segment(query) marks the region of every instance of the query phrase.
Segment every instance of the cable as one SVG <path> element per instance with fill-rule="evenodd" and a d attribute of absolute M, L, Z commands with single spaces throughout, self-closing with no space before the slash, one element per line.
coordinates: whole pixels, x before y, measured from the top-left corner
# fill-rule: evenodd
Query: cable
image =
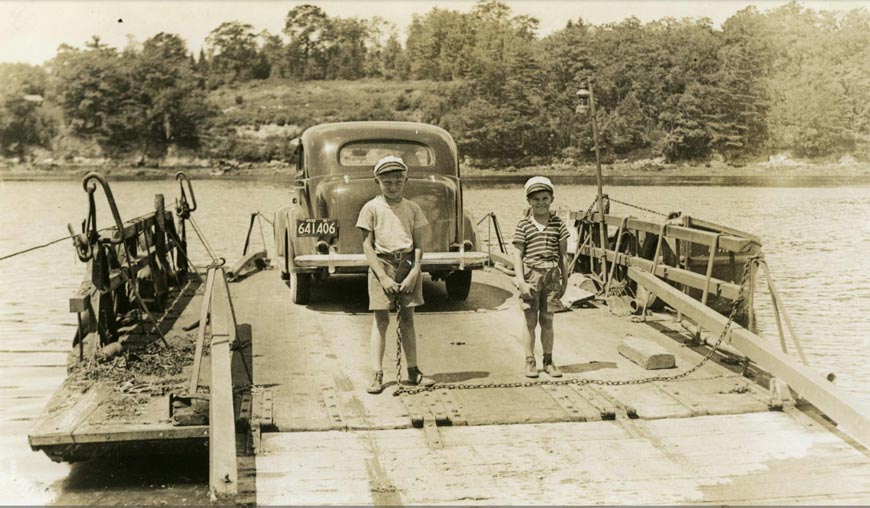
<path fill-rule="evenodd" d="M 72 235 L 60 238 L 47 243 L 35 246 L 10 254 L 0 257 L 0 261 L 7 259 L 29 252 L 50 246 L 60 242 L 66 240 L 74 238 L 79 235 Z"/>

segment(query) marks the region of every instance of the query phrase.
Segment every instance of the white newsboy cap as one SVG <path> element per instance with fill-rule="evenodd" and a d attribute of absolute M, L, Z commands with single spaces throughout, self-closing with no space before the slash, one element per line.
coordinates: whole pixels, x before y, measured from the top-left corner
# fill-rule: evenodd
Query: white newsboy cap
<path fill-rule="evenodd" d="M 408 171 L 408 167 L 401 158 L 393 155 L 388 155 L 381 159 L 374 165 L 373 172 L 375 177 L 386 173 L 398 171 Z"/>
<path fill-rule="evenodd" d="M 526 197 L 533 193 L 544 190 L 554 193 L 554 186 L 549 178 L 541 176 L 536 176 L 529 179 L 524 185 Z"/>

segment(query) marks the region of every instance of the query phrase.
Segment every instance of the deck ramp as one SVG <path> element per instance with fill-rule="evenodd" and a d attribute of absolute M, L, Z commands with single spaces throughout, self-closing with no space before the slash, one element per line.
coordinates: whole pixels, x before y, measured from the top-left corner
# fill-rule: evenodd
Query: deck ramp
<path fill-rule="evenodd" d="M 257 456 L 257 500 L 259 505 L 378 505 L 449 504 L 453 505 L 598 504 L 609 505 L 748 504 L 867 504 L 870 500 L 870 458 L 814 422 L 806 424 L 781 411 L 680 419 L 603 421 L 599 422 L 450 427 L 440 428 L 441 448 L 432 449 L 425 433 L 416 429 L 346 432 L 269 433 L 263 436 L 262 452 Z"/>
<path fill-rule="evenodd" d="M 261 402 L 267 392 L 271 419 L 261 436 L 256 458 L 256 496 L 258 505 L 327 504 L 711 504 L 867 504 L 870 500 L 870 456 L 867 451 L 799 411 L 769 412 L 767 392 L 713 360 L 686 379 L 630 385 L 523 386 L 457 390 L 447 388 L 450 383 L 479 384 L 525 382 L 520 334 L 522 319 L 509 279 L 496 272 L 476 272 L 470 299 L 461 303 L 447 301 L 442 287 L 427 280 L 423 287 L 427 304 L 416 313 L 420 367 L 443 385 L 428 393 L 394 397 L 395 326 L 390 328 L 384 367 L 389 384 L 383 395 L 368 395 L 370 314 L 366 309 L 365 278 L 349 276 L 329 278 L 313 294 L 313 303 L 306 307 L 291 305 L 286 283 L 268 271 L 231 286 L 240 322 L 253 324 L 254 379 Z M 699 353 L 668 336 L 664 328 L 613 316 L 604 308 L 587 308 L 558 314 L 555 356 L 568 379 L 620 380 L 678 373 L 697 364 Z M 676 357 L 676 369 L 646 371 L 617 353 L 617 344 L 627 334 L 650 340 Z"/>
<path fill-rule="evenodd" d="M 496 272 L 478 272 L 468 302 L 448 302 L 442 286 L 427 280 L 423 290 L 428 303 L 416 314 L 420 368 L 443 384 L 429 393 L 394 397 L 395 328 L 391 326 L 384 367 L 390 384 L 382 395 L 368 395 L 370 314 L 366 309 L 364 277 L 332 277 L 314 291 L 312 304 L 306 307 L 291 305 L 287 286 L 272 270 L 252 275 L 230 286 L 242 341 L 252 340 L 255 412 L 269 416 L 257 441 L 256 456 L 244 476 L 258 505 L 319 504 L 710 504 L 870 504 L 870 454 L 826 425 L 798 411 L 768 412 L 767 393 L 713 360 L 686 379 L 630 385 L 544 385 L 457 390 L 450 383 L 479 384 L 525 382 L 520 334 L 521 316 L 509 279 Z M 698 363 L 699 353 L 669 337 L 663 326 L 635 323 L 611 315 L 605 308 L 586 308 L 558 314 L 555 357 L 568 379 L 622 380 L 682 372 Z M 166 395 L 124 394 L 105 386 L 58 401 L 56 418 L 45 420 L 41 437 L 65 453 L 110 439 L 111 444 L 203 439 L 207 426 L 174 427 L 168 422 Z M 617 345 L 626 333 L 649 340 L 676 356 L 676 369 L 646 371 L 617 353 Z M 119 419 L 108 416 L 120 396 L 148 398 L 147 412 Z M 196 320 L 200 297 L 191 293 L 189 305 L 178 316 L 169 335 L 173 341 L 190 336 L 180 328 Z M 210 375 L 205 361 L 201 381 L 207 386 Z M 189 366 L 179 378 L 187 379 Z"/>

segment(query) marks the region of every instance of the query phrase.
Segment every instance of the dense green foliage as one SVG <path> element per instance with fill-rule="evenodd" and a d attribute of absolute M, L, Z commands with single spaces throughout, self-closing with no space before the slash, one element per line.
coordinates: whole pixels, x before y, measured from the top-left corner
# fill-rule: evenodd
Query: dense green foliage
<path fill-rule="evenodd" d="M 192 67 L 184 41 L 175 35 L 160 33 L 144 42 L 141 51 L 128 50 L 121 53 L 105 46 L 96 37 L 84 51 L 63 45 L 50 65 L 55 88 L 52 96 L 64 112 L 65 127 L 73 134 L 94 139 L 109 155 L 134 150 L 159 157 L 171 145 L 196 147 L 204 121 L 211 114 L 200 81 Z"/>
<path fill-rule="evenodd" d="M 593 143 L 589 116 L 575 113 L 577 89 L 588 84 L 594 88 L 601 151 L 608 160 L 661 156 L 669 160 L 744 159 L 785 151 L 799 157 L 834 157 L 844 154 L 870 160 L 870 15 L 865 8 L 842 13 L 816 12 L 793 2 L 762 14 L 752 6 L 736 13 L 717 29 L 709 19 L 663 19 L 644 24 L 635 18 L 596 27 L 575 19 L 547 37 L 538 37 L 538 20 L 513 13 L 508 5 L 497 0 L 481 0 L 467 13 L 437 8 L 413 18 L 403 45 L 395 27 L 381 19 L 332 18 L 315 5 L 302 5 L 288 10 L 282 34 L 271 34 L 234 20 L 213 29 L 196 58 L 178 36 L 162 33 L 120 52 L 102 45 L 96 36 L 83 50 L 63 45 L 46 69 L 18 64 L 0 66 L 0 150 L 7 155 L 22 155 L 29 146 L 49 146 L 54 138 L 71 135 L 98 143 L 105 153 L 135 153 L 158 157 L 174 146 L 200 156 L 264 161 L 286 157 L 287 139 L 316 122 L 358 119 L 396 119 L 426 121 L 444 126 L 453 134 L 465 156 L 521 162 L 546 158 L 589 160 Z"/>
<path fill-rule="evenodd" d="M 54 124 L 41 106 L 41 96 L 45 93 L 47 78 L 46 72 L 40 68 L 23 64 L 0 64 L 0 152 L 4 155 L 22 156 L 29 146 L 41 146 L 47 144 L 54 131 Z"/>

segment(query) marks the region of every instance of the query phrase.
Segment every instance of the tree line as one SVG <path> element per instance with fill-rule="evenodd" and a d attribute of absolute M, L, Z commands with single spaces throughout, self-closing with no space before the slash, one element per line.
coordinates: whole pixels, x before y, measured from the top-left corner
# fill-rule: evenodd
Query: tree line
<path fill-rule="evenodd" d="M 593 143 L 588 116 L 575 113 L 578 88 L 594 86 L 601 149 L 609 159 L 662 156 L 671 161 L 723 158 L 732 162 L 784 151 L 799 157 L 828 157 L 848 154 L 870 161 L 870 15 L 865 8 L 842 12 L 817 12 L 793 2 L 764 13 L 751 6 L 737 12 L 717 29 L 709 19 L 663 19 L 643 24 L 636 17 L 595 27 L 578 18 L 547 37 L 539 37 L 537 19 L 515 13 L 500 0 L 479 0 L 468 13 L 438 8 L 414 17 L 402 42 L 395 27 L 383 20 L 331 17 L 313 4 L 289 9 L 282 34 L 273 34 L 236 21 L 223 22 L 210 33 L 198 55 L 192 55 L 179 35 L 161 33 L 121 50 L 105 46 L 96 36 L 82 48 L 62 45 L 47 65 L 0 64 L 0 152 L 19 156 L 35 146 L 51 146 L 71 135 L 99 145 L 105 153 L 138 152 L 159 155 L 172 146 L 207 152 L 202 143 L 221 112 L 208 100 L 208 91 L 259 80 L 290 81 L 382 79 L 402 81 L 427 80 L 445 83 L 444 93 L 427 101 L 421 112 L 423 120 L 446 127 L 454 136 L 465 156 L 520 161 L 538 157 L 589 160 Z M 387 110 L 379 112 L 385 120 L 400 112 Z"/>

